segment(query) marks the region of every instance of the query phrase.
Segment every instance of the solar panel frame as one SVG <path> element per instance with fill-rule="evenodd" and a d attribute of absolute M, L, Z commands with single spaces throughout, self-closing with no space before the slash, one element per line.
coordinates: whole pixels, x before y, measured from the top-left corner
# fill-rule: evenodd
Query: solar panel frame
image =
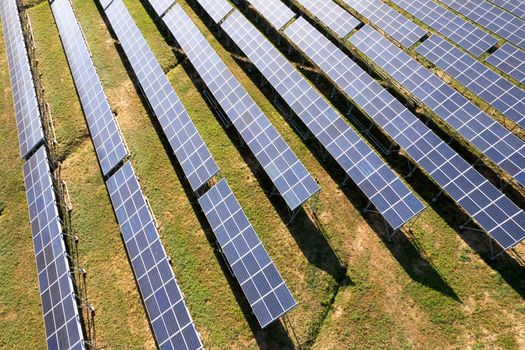
<path fill-rule="evenodd" d="M 200 205 L 214 233 L 218 243 L 226 260 L 238 281 L 261 327 L 264 328 L 289 311 L 297 305 L 290 291 L 267 252 L 226 181 L 224 178 L 197 200 Z"/>
<path fill-rule="evenodd" d="M 209 150 L 190 117 L 141 33 L 125 6 L 122 0 L 116 0 L 104 11 L 124 51 L 142 89 L 169 143 L 171 148 L 183 170 L 185 175 L 191 186 L 193 191 L 197 191 L 219 172 L 219 167 L 212 156 Z"/>
<path fill-rule="evenodd" d="M 519 0 L 491 0 L 491 2 L 500 7 L 508 11 L 516 16 L 521 18 L 521 19 L 525 20 L 525 3 Z"/>
<path fill-rule="evenodd" d="M 10 76 L 10 80 L 13 97 L 14 106 L 19 143 L 20 156 L 24 159 L 44 141 L 44 132 L 33 79 L 17 6 L 16 0 L 5 0 L 0 3 L 0 17 L 2 24 L 7 59 Z"/>
<path fill-rule="evenodd" d="M 202 7 L 207 9 L 208 15 L 217 23 L 218 23 L 231 12 L 233 8 L 231 4 L 225 0 L 196 0 Z"/>
<path fill-rule="evenodd" d="M 485 61 L 512 77 L 521 83 L 525 85 L 525 52 L 517 48 L 510 43 L 506 43 L 503 45 L 493 53 L 487 57 Z"/>
<path fill-rule="evenodd" d="M 280 29 L 287 23 L 294 18 L 296 14 L 288 7 L 280 1 L 260 0 L 245 0 L 253 7 L 270 23 L 278 30 Z M 223 1 L 225 0 L 218 0 Z"/>

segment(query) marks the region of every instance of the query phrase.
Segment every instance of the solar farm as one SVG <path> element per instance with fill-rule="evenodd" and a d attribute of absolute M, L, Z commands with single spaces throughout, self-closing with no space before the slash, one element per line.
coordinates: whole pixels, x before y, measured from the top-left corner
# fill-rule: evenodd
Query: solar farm
<path fill-rule="evenodd" d="M 0 91 L 0 349 L 181 349 L 525 349 L 525 3 L 519 0 L 1 0 Z"/>

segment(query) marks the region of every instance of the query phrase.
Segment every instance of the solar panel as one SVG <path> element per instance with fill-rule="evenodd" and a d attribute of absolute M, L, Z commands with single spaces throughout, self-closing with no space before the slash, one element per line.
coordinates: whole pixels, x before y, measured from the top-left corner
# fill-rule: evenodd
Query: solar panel
<path fill-rule="evenodd" d="M 276 0 L 245 0 L 249 3 L 270 23 L 278 30 L 280 29 L 294 17 L 295 13 L 291 9 L 281 2 Z"/>
<path fill-rule="evenodd" d="M 486 1 L 476 0 L 477 1 L 467 0 L 438 0 L 471 20 L 488 29 L 525 50 L 525 22 L 509 13 Z"/>
<path fill-rule="evenodd" d="M 354 181 L 394 230 L 398 229 L 425 208 L 417 198 L 360 136 L 352 129 L 307 81 L 286 59 L 240 12 L 236 11 L 230 15 L 221 27 L 246 55 L 307 127 L 310 131 L 344 170 L 348 177 Z"/>
<path fill-rule="evenodd" d="M 210 17 L 217 23 L 221 21 L 233 8 L 230 3 L 225 0 L 196 0 L 203 8 L 210 9 L 206 11 Z"/>
<path fill-rule="evenodd" d="M 502 46 L 487 58 L 486 61 L 503 72 L 506 73 L 515 79 L 525 85 L 525 52 L 519 49 L 508 43 L 506 43 Z"/>
<path fill-rule="evenodd" d="M 189 313 L 158 232 L 147 202 L 131 164 L 127 162 L 108 179 L 106 183 L 132 268 L 140 291 L 155 338 L 160 349 L 204 349 Z"/>
<path fill-rule="evenodd" d="M 106 175 L 120 163 L 128 154 L 125 144 L 100 82 L 79 25 L 76 19 L 69 0 L 55 0 L 51 5 L 52 10 L 76 87 L 83 109 L 103 174 Z"/>
<path fill-rule="evenodd" d="M 384 31 L 386 33 L 396 40 L 402 45 L 407 48 L 411 46 L 422 38 L 426 33 L 426 31 L 394 10 L 390 7 L 379 0 L 342 0 L 348 5 L 354 9 Z"/>
<path fill-rule="evenodd" d="M 393 0 L 391 1 L 427 25 L 465 49 L 477 57 L 488 51 L 493 46 L 499 41 L 499 40 L 470 23 L 459 17 L 450 11 L 435 3 L 431 0 Z"/>
<path fill-rule="evenodd" d="M 417 52 L 425 57 L 437 66 L 441 68 L 486 102 L 490 104 L 512 121 L 525 128 L 525 92 L 481 63 L 438 36 L 432 36 L 416 49 Z"/>
<path fill-rule="evenodd" d="M 162 16 L 168 9 L 171 5 L 175 3 L 173 0 L 150 0 L 149 2 L 158 16 Z"/>
<path fill-rule="evenodd" d="M 334 81 L 337 86 L 343 91 L 380 127 L 447 193 L 460 206 L 501 246 L 506 249 L 514 246 L 525 238 L 525 213 L 490 183 L 386 90 L 331 42 L 305 20 L 300 18 L 287 28 L 284 33 L 295 46 L 307 56 Z"/>
<path fill-rule="evenodd" d="M 253 100 L 243 88 L 184 11 L 179 5 L 175 5 L 164 16 L 165 23 L 176 40 L 182 48 L 216 100 L 257 159 L 287 204 L 290 210 L 295 210 L 320 189 L 317 183 Z"/>
<path fill-rule="evenodd" d="M 227 261 L 239 283 L 261 327 L 264 328 L 294 307 L 296 303 L 285 283 L 230 188 L 225 179 L 219 182 L 198 200 L 201 207 L 214 233 L 218 243 Z"/>
<path fill-rule="evenodd" d="M 27 161 L 23 167 L 25 183 L 38 276 L 40 293 L 47 345 L 48 349 L 85 349 L 84 340 L 78 308 L 64 240 L 55 195 L 55 191 L 45 148 L 41 146 Z"/>
<path fill-rule="evenodd" d="M 340 37 L 344 37 L 359 25 L 360 21 L 358 20 L 333 1 L 319 0 L 299 0 L 295 1 L 316 17 L 335 33 Z"/>
<path fill-rule="evenodd" d="M 176 94 L 150 48 L 121 0 L 115 0 L 106 10 L 106 15 L 135 73 L 143 91 L 163 130 L 178 161 L 193 190 L 197 190 L 209 181 L 212 177 L 218 173 L 219 168 L 179 98 Z"/>
<path fill-rule="evenodd" d="M 5 0 L 0 3 L 0 17 L 2 24 L 7 58 L 13 95 L 16 121 L 20 148 L 21 157 L 25 159 L 31 151 L 37 147 L 44 139 L 43 129 L 31 71 L 29 63 L 23 34 L 16 2 L 16 0 Z"/>
<path fill-rule="evenodd" d="M 525 3 L 521 0 L 491 0 L 491 2 L 503 8 L 512 13 L 516 16 L 521 18 L 521 19 L 525 20 Z"/>
<path fill-rule="evenodd" d="M 450 87 L 430 71 L 370 27 L 365 26 L 356 33 L 349 41 L 359 50 L 369 57 L 395 80 L 404 87 L 438 116 L 489 159 L 514 178 L 521 186 L 525 185 L 525 143 L 515 135 L 491 118 L 458 92 Z"/>

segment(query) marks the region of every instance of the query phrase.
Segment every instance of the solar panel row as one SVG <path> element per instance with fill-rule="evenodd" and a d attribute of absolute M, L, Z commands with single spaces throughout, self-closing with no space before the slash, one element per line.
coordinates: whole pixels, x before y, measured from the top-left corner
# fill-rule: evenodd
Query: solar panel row
<path fill-rule="evenodd" d="M 207 0 L 197 0 L 197 2 L 206 7 L 211 9 L 206 13 L 218 24 L 227 14 L 233 10 L 232 6 L 229 2 L 225 1 Z"/>
<path fill-rule="evenodd" d="M 372 149 L 337 113 L 292 65 L 287 60 L 240 12 L 236 11 L 228 17 L 221 27 L 253 63 L 309 130 L 344 170 L 348 177 L 354 181 L 394 230 L 398 229 L 424 209 L 423 205 L 407 187 Z"/>
<path fill-rule="evenodd" d="M 459 206 L 504 249 L 513 247 L 525 238 L 525 213 L 490 183 L 396 99 L 361 68 L 304 19 L 300 18 L 289 26 L 284 32 L 291 42 L 317 65 L 343 91 L 401 147 Z"/>
<path fill-rule="evenodd" d="M 491 0 L 492 3 L 501 7 L 512 13 L 516 16 L 521 18 L 521 19 L 525 20 L 525 2 L 524 2 L 520 0 Z"/>
<path fill-rule="evenodd" d="M 394 79 L 411 93 L 464 138 L 502 169 L 512 176 L 520 184 L 525 187 L 525 143 L 500 124 L 491 118 L 463 96 L 448 85 L 426 68 L 370 27 L 365 26 L 352 37 L 349 42 L 371 59 Z"/>
<path fill-rule="evenodd" d="M 248 4 L 249 3 L 261 13 L 263 17 L 273 24 L 276 29 L 280 29 L 293 18 L 294 18 L 295 14 L 292 10 L 285 5 L 279 2 L 274 1 L 260 0 L 247 0 Z M 206 8 L 202 0 L 197 0 L 201 5 Z"/>
<path fill-rule="evenodd" d="M 16 120 L 21 157 L 25 159 L 44 139 L 44 133 L 36 96 L 33 79 L 23 34 L 16 0 L 5 0 L 0 3 L 0 18 L 2 22 L 3 31 L 11 84 L 13 95 Z"/>
<path fill-rule="evenodd" d="M 486 61 L 503 72 L 508 74 L 515 79 L 525 85 L 525 52 L 508 43 L 506 43 L 498 49 L 486 59 Z"/>
<path fill-rule="evenodd" d="M 415 17 L 419 20 L 465 49 L 475 56 L 478 57 L 487 51 L 499 41 L 496 38 L 454 14 L 431 0 L 392 0 L 392 2 Z"/>
<path fill-rule="evenodd" d="M 521 89 L 485 66 L 481 63 L 442 38 L 434 35 L 417 47 L 416 51 L 434 64 L 442 69 L 457 80 L 464 86 L 494 107 L 508 118 L 525 129 L 525 92 Z"/>
<path fill-rule="evenodd" d="M 406 48 L 410 47 L 422 38 L 426 33 L 426 31 L 416 24 L 403 16 L 380 0 L 342 0 L 349 6 L 376 25 Z"/>

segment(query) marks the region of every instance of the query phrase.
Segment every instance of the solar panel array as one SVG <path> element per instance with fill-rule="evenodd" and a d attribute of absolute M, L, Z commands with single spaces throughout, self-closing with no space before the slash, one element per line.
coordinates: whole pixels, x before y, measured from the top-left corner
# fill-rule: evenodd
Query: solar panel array
<path fill-rule="evenodd" d="M 291 309 L 296 306 L 296 302 L 247 218 L 225 179 L 219 182 L 199 199 L 199 203 L 214 233 L 218 243 L 225 257 L 240 285 L 261 327 L 265 327 Z"/>
<path fill-rule="evenodd" d="M 490 104 L 512 121 L 525 128 L 525 91 L 524 91 L 453 45 L 438 36 L 433 35 L 415 50 L 434 64 L 445 71 L 486 102 Z"/>
<path fill-rule="evenodd" d="M 247 2 L 251 4 L 264 18 L 274 25 L 275 28 L 280 29 L 293 18 L 294 18 L 295 14 L 292 10 L 282 3 L 278 1 L 258 0 L 247 0 Z M 202 0 L 196 0 L 201 3 L 202 3 Z"/>
<path fill-rule="evenodd" d="M 103 174 L 106 175 L 128 156 L 128 152 L 117 124 L 98 77 L 80 28 L 74 14 L 69 0 L 54 0 L 51 6 L 69 64 L 83 109 Z"/>
<path fill-rule="evenodd" d="M 197 2 L 201 4 L 202 7 L 206 8 L 210 8 L 210 11 L 207 11 L 208 15 L 217 23 L 221 21 L 229 12 L 233 10 L 232 5 L 226 1 L 210 0 L 197 0 Z"/>
<path fill-rule="evenodd" d="M 150 4 L 153 8 L 156 13 L 160 16 L 162 16 L 174 2 L 173 0 L 150 0 L 149 2 Z"/>
<path fill-rule="evenodd" d="M 179 98 L 176 94 L 150 48 L 121 0 L 115 0 L 106 10 L 106 15 L 135 73 L 143 91 L 163 130 L 177 159 L 183 170 L 185 175 L 194 191 L 206 184 L 212 177 L 218 173 L 219 168 Z"/>
<path fill-rule="evenodd" d="M 308 11 L 316 17 L 340 37 L 344 37 L 359 25 L 360 21 L 343 9 L 333 1 L 319 0 L 297 0 L 296 2 L 303 6 Z"/>
<path fill-rule="evenodd" d="M 525 50 L 525 21 L 522 20 L 486 1 L 482 0 L 438 0 L 471 20 L 490 30 L 521 48 Z"/>
<path fill-rule="evenodd" d="M 411 46 L 421 39 L 426 33 L 426 31 L 416 24 L 403 16 L 389 6 L 379 0 L 342 0 L 348 5 L 365 17 L 397 41 L 402 45 L 407 48 Z"/>
<path fill-rule="evenodd" d="M 341 117 L 288 61 L 240 12 L 236 11 L 228 17 L 221 27 L 253 63 L 311 132 L 370 200 L 395 231 L 424 209 L 423 205 L 385 163 Z"/>
<path fill-rule="evenodd" d="M 490 183 L 395 98 L 353 61 L 304 19 L 300 18 L 289 26 L 284 33 L 294 44 L 319 67 L 371 118 L 445 191 L 460 206 L 504 249 L 512 247 L 525 239 L 525 213 Z"/>
<path fill-rule="evenodd" d="M 44 139 L 44 134 L 31 71 L 18 11 L 16 0 L 3 0 L 0 4 L 0 18 L 2 22 L 3 31 L 11 84 L 13 95 L 16 120 L 21 157 L 25 159 L 31 151 L 35 149 Z"/>
<path fill-rule="evenodd" d="M 486 61 L 495 67 L 508 74 L 515 79 L 525 85 L 525 52 L 508 43 L 506 43 L 503 45 L 487 58 Z"/>
<path fill-rule="evenodd" d="M 456 15 L 450 11 L 437 4 L 431 0 L 392 0 L 392 2 L 438 32 L 459 45 L 477 57 L 488 51 L 493 46 L 499 41 L 496 38 Z"/>
<path fill-rule="evenodd" d="M 521 0 L 491 0 L 491 2 L 503 8 L 517 16 L 525 20 L 525 3 Z"/>
<path fill-rule="evenodd" d="M 41 301 L 48 349 L 56 349 L 60 350 L 71 349 L 85 349 L 84 341 L 73 282 L 70 272 L 70 268 L 55 196 L 55 191 L 45 147 L 40 147 L 27 161 L 23 167 L 25 183 L 38 276 Z"/>
<path fill-rule="evenodd" d="M 481 152 L 514 178 L 520 185 L 525 185 L 525 143 L 515 135 L 487 115 L 458 92 L 453 89 L 426 68 L 370 27 L 365 26 L 356 33 L 349 41 L 359 50 L 369 57 L 395 80 L 404 87 Z"/>
<path fill-rule="evenodd" d="M 208 88 L 259 162 L 287 204 L 290 210 L 294 210 L 301 206 L 304 202 L 320 190 L 319 186 L 260 109 L 233 75 L 178 3 L 164 15 L 163 20 L 176 40 L 182 48 L 198 73 Z"/>
<path fill-rule="evenodd" d="M 185 303 L 165 250 L 162 244 L 152 215 L 131 164 L 127 162 L 108 179 L 106 183 L 121 231 L 126 248 L 139 288 L 157 343 L 161 349 L 202 349 L 203 347 Z"/>

